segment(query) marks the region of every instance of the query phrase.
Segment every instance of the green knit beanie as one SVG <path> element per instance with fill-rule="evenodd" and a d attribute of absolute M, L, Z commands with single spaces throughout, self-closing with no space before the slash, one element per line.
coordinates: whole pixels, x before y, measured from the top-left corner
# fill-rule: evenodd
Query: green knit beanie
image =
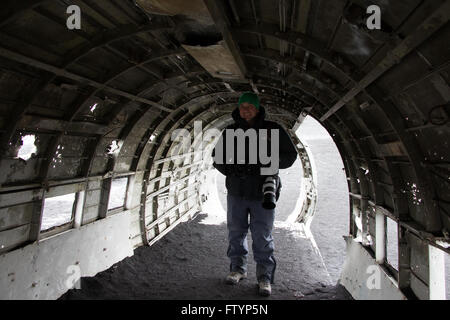
<path fill-rule="evenodd" d="M 260 102 L 258 96 L 254 93 L 250 92 L 246 92 L 242 94 L 239 99 L 239 107 L 242 103 L 246 102 L 255 106 L 257 110 L 259 110 L 260 104 Z"/>

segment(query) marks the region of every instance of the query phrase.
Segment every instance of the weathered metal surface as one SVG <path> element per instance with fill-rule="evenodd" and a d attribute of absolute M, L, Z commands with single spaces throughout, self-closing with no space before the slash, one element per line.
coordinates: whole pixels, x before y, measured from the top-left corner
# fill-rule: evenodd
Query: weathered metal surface
<path fill-rule="evenodd" d="M 183 48 L 204 68 L 214 77 L 226 80 L 231 80 L 242 79 L 241 72 L 230 51 L 223 40 L 217 43 L 218 44 L 207 46 L 196 46 L 182 45 Z"/>
<path fill-rule="evenodd" d="M 346 237 L 347 249 L 347 257 L 341 277 L 340 282 L 352 295 L 355 299 L 364 300 L 406 300 L 406 298 L 397 287 L 394 279 L 385 272 L 376 262 L 362 245 L 350 237 Z"/>
<path fill-rule="evenodd" d="M 13 52 L 9 50 L 4 48 L 0 48 L 0 55 L 6 58 L 15 60 L 15 61 L 53 73 L 59 76 L 61 76 L 80 82 L 88 84 L 96 88 L 108 91 L 111 93 L 116 94 L 123 97 L 156 107 L 163 110 L 168 111 L 171 109 L 166 108 L 158 104 L 147 99 L 142 98 L 127 92 L 117 89 L 111 87 L 77 74 L 65 70 L 61 68 L 50 65 L 32 58 L 27 57 L 21 54 Z M 152 59 L 148 60 L 151 61 Z"/>
<path fill-rule="evenodd" d="M 326 114 L 321 117 L 321 121 L 325 120 L 348 102 L 364 89 L 372 83 L 384 73 L 396 64 L 397 64 L 416 47 L 431 36 L 435 32 L 448 22 L 450 18 L 450 2 L 444 2 L 437 10 L 420 25 L 417 28 L 414 32 L 407 37 L 397 46 L 392 50 L 387 53 L 385 58 L 373 69 L 353 88 L 334 105 Z"/>
<path fill-rule="evenodd" d="M 192 0 L 188 1 L 182 0 L 136 0 L 137 5 L 141 6 L 143 10 L 151 14 L 166 15 L 174 16 L 175 15 L 183 15 L 200 22 L 206 24 L 213 24 L 214 22 L 211 17 L 205 5 L 203 0 Z"/>
<path fill-rule="evenodd" d="M 22 204 L 5 208 L 0 209 L 0 231 L 6 230 L 26 224 L 31 223 L 31 219 L 32 209 L 33 203 L 25 203 L 27 204 Z"/>
<path fill-rule="evenodd" d="M 79 267 L 79 276 L 85 277 L 94 275 L 98 272 L 106 269 L 115 263 L 133 254 L 129 239 L 129 214 L 124 212 L 99 221 L 46 240 L 38 244 L 31 244 L 20 250 L 14 251 L 7 255 L 0 256 L 0 280 L 1 286 L 0 299 L 56 299 L 74 285 L 77 279 L 66 285 L 68 272 L 74 274 L 74 267 Z"/>
<path fill-rule="evenodd" d="M 224 41 L 234 60 L 239 69 L 239 75 L 241 79 L 247 78 L 247 68 L 244 60 L 240 52 L 239 47 L 230 29 L 230 21 L 225 11 L 226 10 L 223 1 L 203 0 L 215 24 L 221 33 L 223 37 Z"/>

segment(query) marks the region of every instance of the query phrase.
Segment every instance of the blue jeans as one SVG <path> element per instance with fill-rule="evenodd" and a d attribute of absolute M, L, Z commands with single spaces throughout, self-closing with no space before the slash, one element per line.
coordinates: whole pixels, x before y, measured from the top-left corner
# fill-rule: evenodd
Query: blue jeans
<path fill-rule="evenodd" d="M 256 275 L 258 280 L 267 279 L 273 283 L 276 266 L 276 261 L 273 255 L 274 247 L 272 233 L 275 213 L 275 209 L 268 210 L 262 207 L 262 200 L 249 200 L 227 194 L 227 223 L 229 244 L 227 254 L 231 262 L 230 267 L 230 271 L 247 272 L 247 260 L 248 250 L 247 237 L 248 229 L 250 228 L 253 242 L 252 247 L 254 259 L 256 263 Z"/>

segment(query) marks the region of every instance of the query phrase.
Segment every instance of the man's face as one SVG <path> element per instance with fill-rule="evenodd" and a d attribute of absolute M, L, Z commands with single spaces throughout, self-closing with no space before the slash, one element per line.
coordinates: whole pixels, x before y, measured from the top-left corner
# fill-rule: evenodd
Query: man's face
<path fill-rule="evenodd" d="M 243 102 L 239 107 L 240 115 L 244 120 L 249 121 L 251 120 L 257 115 L 258 111 L 254 105 L 246 102 Z"/>

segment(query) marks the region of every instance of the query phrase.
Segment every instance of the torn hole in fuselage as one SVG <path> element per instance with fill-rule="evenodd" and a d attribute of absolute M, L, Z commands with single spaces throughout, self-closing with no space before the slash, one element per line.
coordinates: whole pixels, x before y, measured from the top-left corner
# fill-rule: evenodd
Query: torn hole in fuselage
<path fill-rule="evenodd" d="M 94 104 L 90 106 L 90 112 L 92 112 L 93 113 L 97 107 L 98 105 L 98 103 L 94 103 Z"/>
<path fill-rule="evenodd" d="M 106 154 L 116 156 L 118 155 L 120 151 L 123 144 L 123 140 L 119 140 L 115 139 L 117 140 L 112 140 L 111 144 L 109 144 L 106 150 Z"/>
<path fill-rule="evenodd" d="M 21 145 L 17 153 L 17 158 L 19 158 L 25 161 L 29 160 L 32 156 L 36 154 L 37 150 L 37 148 L 35 144 L 36 138 L 36 136 L 32 134 L 28 135 L 25 135 L 21 137 L 21 141 L 20 143 Z"/>
<path fill-rule="evenodd" d="M 57 164 L 62 162 L 62 151 L 64 148 L 65 147 L 59 144 L 57 147 L 54 157 L 52 159 L 52 167 L 55 168 Z"/>

